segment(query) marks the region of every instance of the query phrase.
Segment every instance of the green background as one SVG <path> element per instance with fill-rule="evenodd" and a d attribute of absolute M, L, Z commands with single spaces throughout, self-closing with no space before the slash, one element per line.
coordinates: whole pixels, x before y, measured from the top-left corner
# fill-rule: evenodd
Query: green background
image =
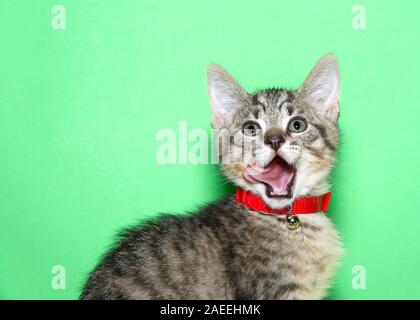
<path fill-rule="evenodd" d="M 233 190 L 224 181 L 215 165 L 158 165 L 155 158 L 157 146 L 156 134 L 162 127 L 177 130 L 179 121 L 188 121 L 189 128 L 211 129 L 206 83 L 206 68 L 209 63 L 221 63 L 248 90 L 274 86 L 298 87 L 317 59 L 329 51 L 337 55 L 342 74 L 340 123 L 342 138 L 338 164 L 334 174 L 333 196 L 330 214 L 342 235 L 346 251 L 331 292 L 331 299 L 403 298 L 420 299 L 420 228 L 419 171 L 420 153 L 418 149 L 420 52 L 418 15 L 420 2 L 308 0 L 292 1 L 227 1 L 223 0 L 195 1 L 41 1 L 3 0 L 0 6 L 0 299 L 76 299 L 85 278 L 121 228 L 164 211 L 182 212 L 219 198 Z M 51 26 L 51 7 L 60 3 L 66 7 L 67 29 L 54 31 Z M 352 7 L 357 3 L 366 7 L 367 30 L 353 30 L 352 25 Z M 51 285 L 53 265 L 63 265 L 66 269 L 66 290 L 54 290 Z M 363 265 L 366 270 L 366 290 L 352 289 L 353 265 Z"/>

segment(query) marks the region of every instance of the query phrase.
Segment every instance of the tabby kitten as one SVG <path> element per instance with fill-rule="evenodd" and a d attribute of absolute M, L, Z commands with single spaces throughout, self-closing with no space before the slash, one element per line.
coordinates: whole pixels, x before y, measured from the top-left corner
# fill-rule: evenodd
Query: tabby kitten
<path fill-rule="evenodd" d="M 285 214 L 270 214 L 254 210 L 236 201 L 232 194 L 217 202 L 208 205 L 195 214 L 188 216 L 167 215 L 124 232 L 114 249 L 109 252 L 90 275 L 81 295 L 81 299 L 320 299 L 326 296 L 341 250 L 339 236 L 329 218 L 322 212 L 297 215 L 301 225 L 296 229 L 290 228 Z M 256 195 L 270 209 L 288 208 L 299 198 L 317 196 L 327 193 L 330 187 L 328 177 L 334 164 L 338 137 L 337 123 L 339 111 L 339 72 L 334 56 L 326 55 L 317 63 L 299 90 L 270 89 L 249 94 L 219 65 L 210 65 L 208 71 L 208 87 L 213 116 L 212 120 L 213 128 L 226 130 L 230 136 L 228 148 L 221 148 L 222 172 L 243 191 Z M 246 139 L 252 140 L 253 149 L 242 141 Z"/>

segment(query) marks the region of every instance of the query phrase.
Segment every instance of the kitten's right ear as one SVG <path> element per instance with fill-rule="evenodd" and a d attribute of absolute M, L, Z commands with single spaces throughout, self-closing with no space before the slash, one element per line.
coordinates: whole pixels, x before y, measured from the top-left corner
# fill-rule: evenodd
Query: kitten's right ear
<path fill-rule="evenodd" d="M 213 64 L 208 67 L 208 90 L 212 112 L 212 122 L 214 128 L 218 129 L 227 127 L 231 122 L 235 111 L 243 104 L 246 103 L 249 98 L 247 94 L 228 72 L 224 70 L 220 65 Z"/>
<path fill-rule="evenodd" d="M 299 90 L 299 93 L 302 94 L 315 109 L 319 115 L 324 117 L 336 124 L 339 112 L 339 83 L 340 85 L 338 66 L 335 57 L 332 55 L 326 55 L 319 60 Z"/>

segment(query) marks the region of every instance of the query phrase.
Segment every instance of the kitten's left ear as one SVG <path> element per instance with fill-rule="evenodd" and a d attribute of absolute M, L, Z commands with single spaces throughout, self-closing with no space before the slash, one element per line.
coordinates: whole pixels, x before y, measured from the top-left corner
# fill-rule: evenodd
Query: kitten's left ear
<path fill-rule="evenodd" d="M 336 124 L 339 112 L 339 72 L 337 63 L 335 57 L 332 55 L 326 55 L 319 60 L 299 90 L 299 92 L 316 110 L 319 115 L 322 116 Z"/>

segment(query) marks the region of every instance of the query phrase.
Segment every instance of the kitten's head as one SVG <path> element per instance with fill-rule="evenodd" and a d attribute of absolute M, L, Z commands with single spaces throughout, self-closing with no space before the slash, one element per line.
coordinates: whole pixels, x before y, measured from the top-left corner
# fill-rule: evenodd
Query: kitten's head
<path fill-rule="evenodd" d="M 208 87 L 213 116 L 212 120 L 213 128 L 218 130 L 221 134 L 216 147 L 220 157 L 224 174 L 235 184 L 260 196 L 272 208 L 288 207 L 293 200 L 299 197 L 322 194 L 329 189 L 328 176 L 334 164 L 336 147 L 338 142 L 338 132 L 337 123 L 339 111 L 339 75 L 335 57 L 329 54 L 320 59 L 297 92 L 280 89 L 271 89 L 249 94 L 219 65 L 210 65 L 208 71 Z"/>

